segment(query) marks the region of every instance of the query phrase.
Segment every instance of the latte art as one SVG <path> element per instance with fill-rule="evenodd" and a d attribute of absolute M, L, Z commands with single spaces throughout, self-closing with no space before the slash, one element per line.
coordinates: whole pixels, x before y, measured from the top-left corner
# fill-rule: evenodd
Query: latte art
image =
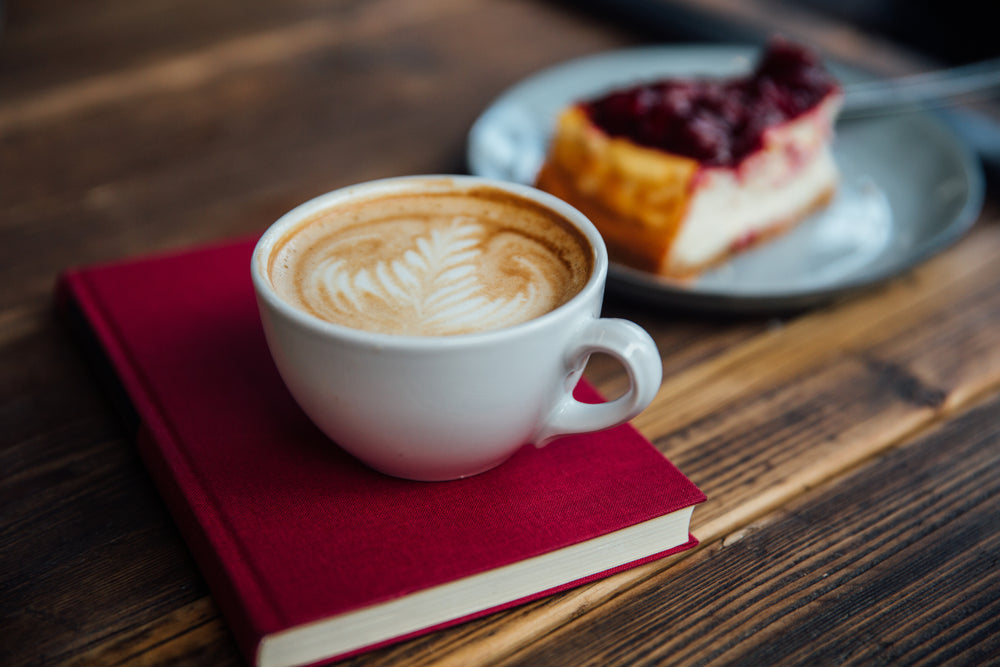
<path fill-rule="evenodd" d="M 578 231 L 554 215 L 515 206 L 510 202 L 484 202 L 466 197 L 413 195 L 375 201 L 347 210 L 330 209 L 303 224 L 286 237 L 272 257 L 269 275 L 278 295 L 291 304 L 321 319 L 355 328 L 382 333 L 428 336 L 453 335 L 507 327 L 538 317 L 564 304 L 583 287 L 590 275 L 592 261 L 589 246 Z"/>

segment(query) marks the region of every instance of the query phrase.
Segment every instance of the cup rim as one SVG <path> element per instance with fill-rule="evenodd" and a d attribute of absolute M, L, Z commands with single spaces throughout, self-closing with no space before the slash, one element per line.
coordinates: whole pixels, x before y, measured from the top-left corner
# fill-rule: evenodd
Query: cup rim
<path fill-rule="evenodd" d="M 478 345 L 521 335 L 530 335 L 592 295 L 594 291 L 603 289 L 609 262 L 605 243 L 593 223 L 579 210 L 555 196 L 531 186 L 486 177 L 446 174 L 420 174 L 376 179 L 335 189 L 308 200 L 283 214 L 265 230 L 255 245 L 251 260 L 251 277 L 256 294 L 271 307 L 300 326 L 320 335 L 333 335 L 359 344 L 379 348 L 437 349 L 446 343 L 449 348 Z M 587 239 L 593 253 L 593 266 L 588 280 L 576 294 L 563 304 L 540 316 L 511 326 L 477 332 L 442 336 L 425 336 L 374 332 L 329 322 L 292 306 L 278 296 L 265 272 L 266 260 L 276 242 L 288 228 L 308 217 L 343 200 L 381 192 L 403 192 L 419 186 L 425 188 L 429 185 L 444 190 L 459 188 L 491 187 L 525 198 L 548 208 L 570 221 Z"/>

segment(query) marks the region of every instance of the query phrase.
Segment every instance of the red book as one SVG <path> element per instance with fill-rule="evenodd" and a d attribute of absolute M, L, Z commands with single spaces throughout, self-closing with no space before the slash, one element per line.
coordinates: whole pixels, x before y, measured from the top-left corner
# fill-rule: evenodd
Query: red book
<path fill-rule="evenodd" d="M 59 306 L 97 357 L 138 423 L 138 448 L 248 660 L 259 665 L 299 665 L 342 657 L 430 631 L 586 582 L 696 545 L 688 529 L 692 508 L 705 496 L 630 425 L 595 434 L 566 437 L 540 449 L 525 447 L 506 463 L 485 473 L 459 481 L 426 483 L 396 479 L 371 470 L 335 446 L 311 424 L 287 392 L 271 360 L 260 325 L 249 273 L 252 240 L 175 254 L 70 271 L 59 280 Z M 578 390 L 585 400 L 600 400 L 585 383 Z"/>

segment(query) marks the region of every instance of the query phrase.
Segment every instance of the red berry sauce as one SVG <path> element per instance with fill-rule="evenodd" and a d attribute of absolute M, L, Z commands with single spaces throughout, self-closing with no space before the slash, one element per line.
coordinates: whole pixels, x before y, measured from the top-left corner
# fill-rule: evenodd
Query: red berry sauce
<path fill-rule="evenodd" d="M 721 80 L 667 80 L 618 91 L 582 105 L 592 122 L 609 135 L 629 138 L 636 143 L 692 158 L 712 166 L 734 166 L 749 154 L 761 147 L 764 130 L 808 111 L 839 87 L 815 54 L 801 46 L 784 40 L 775 40 L 770 43 L 753 72 L 744 78 Z"/>

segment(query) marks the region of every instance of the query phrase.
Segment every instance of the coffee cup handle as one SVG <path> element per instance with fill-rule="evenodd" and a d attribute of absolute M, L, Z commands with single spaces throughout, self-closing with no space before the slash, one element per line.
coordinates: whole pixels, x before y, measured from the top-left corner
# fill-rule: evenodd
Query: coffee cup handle
<path fill-rule="evenodd" d="M 545 423 L 532 440 L 539 447 L 562 435 L 600 431 L 627 422 L 648 406 L 658 392 L 662 378 L 662 362 L 655 343 L 648 333 L 636 324 L 626 320 L 610 318 L 598 318 L 583 327 L 574 345 L 567 353 L 567 364 L 569 369 L 582 369 L 590 356 L 595 353 L 608 354 L 620 362 L 628 374 L 630 387 L 623 395 L 609 402 L 597 404 L 582 403 L 573 397 L 573 386 L 567 386 L 565 393 L 551 411 Z M 579 371 L 570 376 L 578 377 Z"/>

